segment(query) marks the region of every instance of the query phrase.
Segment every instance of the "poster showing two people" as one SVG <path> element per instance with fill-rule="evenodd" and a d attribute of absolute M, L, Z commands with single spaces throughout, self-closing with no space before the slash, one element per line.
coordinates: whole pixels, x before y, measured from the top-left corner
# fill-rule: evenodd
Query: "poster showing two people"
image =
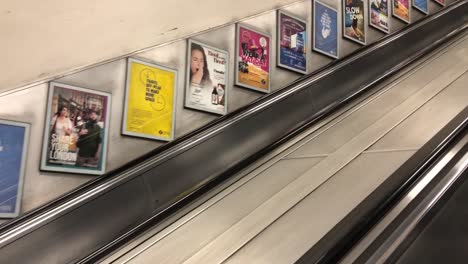
<path fill-rule="evenodd" d="M 227 114 L 227 103 L 228 95 L 227 91 L 228 79 L 228 69 L 229 59 L 228 52 L 193 40 L 189 40 L 188 45 L 187 58 L 185 107 L 218 114 Z"/>
<path fill-rule="evenodd" d="M 110 94 L 74 86 L 51 82 L 50 85 L 45 128 L 42 152 L 41 165 L 42 170 L 92 174 L 103 174 L 105 170 L 106 150 L 109 126 L 109 120 Z"/>
<path fill-rule="evenodd" d="M 278 31 L 277 35 L 278 37 L 277 60 L 278 66 L 298 72 L 303 74 L 307 73 L 307 32 L 307 23 L 306 21 L 293 16 L 282 11 L 278 11 Z"/>

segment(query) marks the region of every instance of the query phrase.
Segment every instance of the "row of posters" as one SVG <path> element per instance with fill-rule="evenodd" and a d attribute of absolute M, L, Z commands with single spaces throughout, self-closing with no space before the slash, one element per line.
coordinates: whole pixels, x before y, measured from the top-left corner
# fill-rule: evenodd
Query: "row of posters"
<path fill-rule="evenodd" d="M 366 20 L 364 4 L 364 0 L 343 0 L 343 33 L 344 37 L 351 40 L 364 45 L 366 44 Z M 369 25 L 385 33 L 389 33 L 390 13 L 390 8 L 389 4 L 390 0 L 369 0 L 369 16 L 370 18 Z M 393 6 L 393 15 L 406 23 L 410 23 L 410 0 L 392 0 Z M 413 7 L 427 15 L 428 13 L 428 0 L 413 0 Z M 438 4 L 445 5 L 445 0 L 435 0 Z M 315 6 L 320 9 L 323 4 L 316 1 Z"/>
<path fill-rule="evenodd" d="M 52 171 L 99 175 L 105 172 L 107 147 L 108 143 L 111 100 L 111 94 L 81 87 L 50 82 L 40 168 L 45 171 Z M 125 135 L 167 141 L 174 140 L 177 74 L 176 70 L 133 58 L 128 58 L 127 66 L 126 89 L 121 133 Z M 188 40 L 184 107 L 222 115 L 227 113 L 228 92 L 229 55 L 227 51 L 193 40 Z M 25 123 L 0 120 L 0 217 L 13 217 L 18 215 L 27 149 L 30 125 Z M 270 89 L 271 49 L 272 41 L 270 35 L 249 26 L 238 24 L 236 30 L 236 59 L 235 84 L 258 91 L 268 93 Z M 278 66 L 303 74 L 307 73 L 307 22 L 282 11 L 278 11 L 277 62 Z M 313 50 L 334 58 L 339 57 L 338 40 L 338 10 L 318 1 L 314 1 Z M 345 37 L 362 44 L 366 43 L 364 4 L 363 0 L 343 0 L 343 33 Z M 389 32 L 389 0 L 369 0 L 370 25 L 384 32 Z M 409 22 L 409 8 L 408 0 L 393 0 L 394 15 Z M 414 0 L 413 5 L 423 12 L 427 13 L 427 0 Z"/>

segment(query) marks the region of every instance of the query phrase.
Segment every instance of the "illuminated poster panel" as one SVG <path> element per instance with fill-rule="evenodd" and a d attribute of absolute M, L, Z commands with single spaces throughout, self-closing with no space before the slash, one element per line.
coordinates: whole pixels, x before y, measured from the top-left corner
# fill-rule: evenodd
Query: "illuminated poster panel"
<path fill-rule="evenodd" d="M 343 33 L 344 37 L 360 44 L 365 45 L 366 43 L 366 25 L 365 21 L 364 0 L 343 0 Z"/>
<path fill-rule="evenodd" d="M 41 166 L 41 170 L 91 174 L 102 174 L 105 172 L 106 159 L 106 152 L 108 136 L 110 116 L 109 114 L 111 95 L 107 93 L 96 91 L 75 86 L 62 84 L 51 82 L 49 88 L 49 94 L 42 151 Z"/>
<path fill-rule="evenodd" d="M 236 51 L 236 62 L 237 68 L 235 71 L 235 84 L 247 88 L 266 93 L 270 93 L 270 72 L 271 38 L 268 34 L 264 33 L 243 25 L 237 24 L 236 37 L 236 42 L 237 46 Z"/>
<path fill-rule="evenodd" d="M 218 114 L 227 114 L 227 102 L 228 95 L 227 91 L 228 79 L 228 72 L 229 57 L 228 52 L 193 40 L 188 40 L 188 47 L 187 56 L 185 107 Z"/>
<path fill-rule="evenodd" d="M 284 12 L 280 10 L 278 13 L 278 30 L 277 34 L 278 38 L 277 45 L 277 62 L 278 66 L 284 68 L 304 74 L 307 73 L 307 22 Z"/>
<path fill-rule="evenodd" d="M 122 134 L 165 141 L 169 141 L 174 138 L 176 89 L 177 72 L 174 70 L 136 59 L 129 58 L 127 68 L 127 81 L 125 97 L 124 115 L 123 119 Z"/>
<path fill-rule="evenodd" d="M 29 124 L 4 120 L 0 120 L 0 217 L 15 217 L 19 215 L 21 203 L 25 165 L 29 134 Z"/>
<path fill-rule="evenodd" d="M 333 58 L 338 58 L 339 54 L 338 35 L 338 14 L 337 10 L 319 1 L 314 1 L 314 15 L 313 34 L 314 38 L 313 45 L 313 49 L 318 52 Z"/>

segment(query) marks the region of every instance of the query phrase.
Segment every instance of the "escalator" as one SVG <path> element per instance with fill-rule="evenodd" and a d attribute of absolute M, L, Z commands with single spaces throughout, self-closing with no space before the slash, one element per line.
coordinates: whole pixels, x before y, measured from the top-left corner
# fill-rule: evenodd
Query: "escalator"
<path fill-rule="evenodd" d="M 410 173 L 428 156 L 428 150 L 434 151 L 434 146 L 453 136 L 454 130 L 461 134 L 466 127 L 468 92 L 465 86 L 468 81 L 468 35 L 463 35 L 458 39 L 445 45 L 402 73 L 379 85 L 379 92 L 344 110 L 336 112 L 318 125 L 312 127 L 238 175 L 236 181 L 168 227 L 154 229 L 110 257 L 105 263 L 292 263 L 296 261 L 307 263 L 319 262 L 336 263 L 332 258 L 320 259 L 330 245 L 352 227 L 351 223 L 358 218 L 348 219 L 355 208 L 359 208 L 359 214 L 363 215 L 362 203 L 381 201 L 394 184 L 402 184 L 411 177 Z M 377 195 L 367 196 L 378 188 Z"/>
<path fill-rule="evenodd" d="M 179 257 L 189 262 L 203 262 L 204 256 L 213 261 L 223 261 L 240 253 L 233 263 L 242 259 L 241 249 L 250 252 L 261 252 L 253 243 L 250 250 L 246 245 L 257 238 L 269 226 L 285 215 L 315 189 L 325 183 L 361 154 L 382 153 L 371 147 L 382 139 L 430 101 L 446 93 L 450 99 L 458 98 L 459 102 L 443 119 L 452 118 L 465 107 L 463 97 L 457 97 L 457 91 L 464 91 L 460 84 L 466 84 L 466 34 L 468 1 L 461 1 L 395 34 L 389 36 L 323 69 L 301 78 L 287 87 L 223 117 L 136 160 L 70 193 L 2 226 L 0 233 L 0 258 L 11 263 L 46 263 L 95 262 L 113 253 L 106 261 L 112 262 L 124 260 L 128 255 L 156 241 L 184 219 L 204 211 L 199 208 L 213 208 L 206 203 L 219 204 L 219 196 L 233 191 L 253 179 L 260 179 L 252 175 L 272 166 L 277 173 L 290 175 L 289 179 L 268 176 L 239 195 L 255 194 L 256 189 L 274 190 L 267 183 L 283 184 L 284 189 L 277 185 L 278 193 L 269 193 L 273 200 L 252 205 L 257 211 L 244 219 L 244 225 L 233 223 L 222 236 L 212 234 L 214 238 L 190 256 Z M 389 170 L 394 170 L 419 149 L 417 145 L 405 150 L 403 155 L 393 155 L 398 159 Z M 293 261 L 299 259 L 312 245 L 303 243 L 303 248 L 285 259 L 276 260 Z M 322 229 L 315 239 L 317 243 L 345 214 L 328 223 L 328 230 Z M 302 157 L 310 158 L 307 164 L 318 164 L 312 169 L 298 166 Z M 224 210 L 241 207 L 234 198 L 230 207 L 223 205 Z M 445 125 L 441 123 L 428 134 L 432 136 Z M 203 215 L 213 219 L 226 213 L 215 211 L 214 215 Z M 340 129 L 345 123 L 354 124 L 354 128 Z M 215 227 L 217 221 L 201 222 Z M 311 170 L 306 178 L 301 176 L 307 169 Z M 236 240 L 232 235 L 248 234 Z M 320 145 L 329 151 L 319 153 Z M 254 226 L 255 232 L 237 232 L 241 230 L 248 231 Z M 261 248 L 272 245 L 258 242 Z M 259 223 L 257 216 L 268 219 Z M 295 174 L 291 173 L 292 167 L 298 168 Z M 336 207 L 343 215 L 347 211 Z M 342 133 L 342 137 L 337 137 L 334 133 Z M 183 252 L 180 248 L 175 247 L 176 252 Z M 124 252 L 116 253 L 123 246 Z M 321 169 L 328 173 L 316 173 Z M 282 162 L 293 162 L 285 166 Z"/>

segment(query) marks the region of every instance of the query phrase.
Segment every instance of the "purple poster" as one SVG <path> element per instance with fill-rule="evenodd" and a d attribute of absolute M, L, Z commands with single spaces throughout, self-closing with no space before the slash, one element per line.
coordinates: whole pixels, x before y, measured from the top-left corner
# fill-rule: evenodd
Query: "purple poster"
<path fill-rule="evenodd" d="M 306 43 L 307 39 L 306 30 L 306 21 L 300 19 L 287 14 L 282 11 L 278 11 L 278 45 L 277 52 L 278 50 L 277 60 L 278 66 L 305 74 L 307 71 L 307 64 Z"/>
<path fill-rule="evenodd" d="M 237 32 L 236 40 L 237 44 L 237 50 L 236 63 L 238 67 L 236 71 L 236 85 L 268 93 L 270 89 L 269 77 L 270 73 L 270 54 L 271 38 L 268 34 L 260 32 L 242 25 L 237 25 Z"/>

